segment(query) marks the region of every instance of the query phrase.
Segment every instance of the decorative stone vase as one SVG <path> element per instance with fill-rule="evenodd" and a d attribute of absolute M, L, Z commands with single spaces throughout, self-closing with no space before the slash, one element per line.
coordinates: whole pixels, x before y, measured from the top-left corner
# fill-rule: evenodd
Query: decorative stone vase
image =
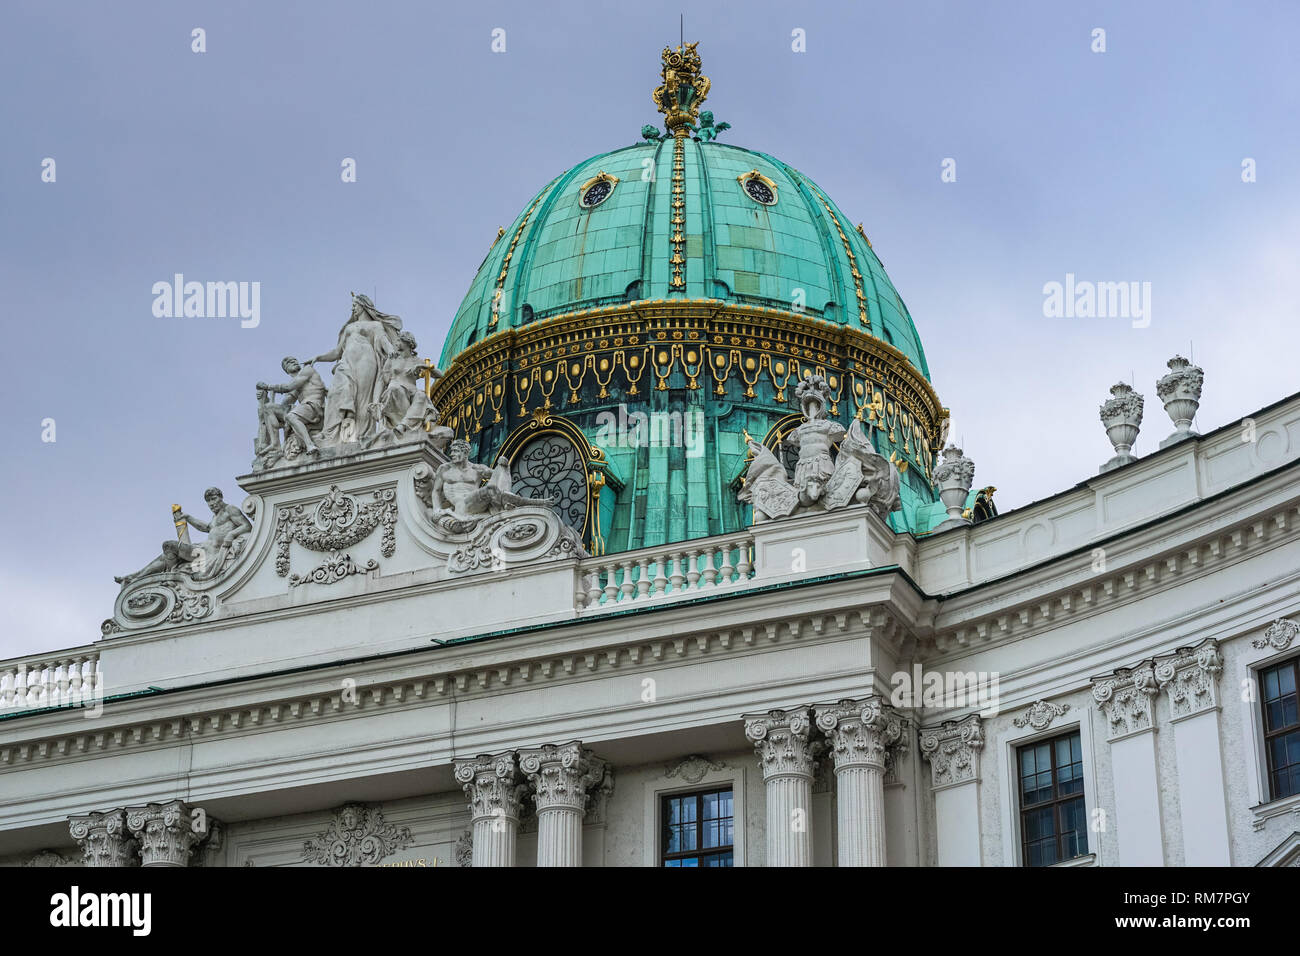
<path fill-rule="evenodd" d="M 1157 394 L 1174 424 L 1175 432 L 1160 443 L 1162 448 L 1195 435 L 1191 428 L 1192 421 L 1199 407 L 1204 377 L 1203 370 L 1177 354 L 1166 363 L 1170 371 L 1156 383 Z"/>
<path fill-rule="evenodd" d="M 971 524 L 970 520 L 961 516 L 973 482 L 976 464 L 970 459 L 965 457 L 961 449 L 952 444 L 943 449 L 943 461 L 933 472 L 933 483 L 948 514 L 948 518 L 939 528 L 944 528 Z"/>
<path fill-rule="evenodd" d="M 1134 391 L 1132 387 L 1122 382 L 1111 387 L 1111 398 L 1100 406 L 1100 418 L 1106 429 L 1107 436 L 1114 448 L 1115 455 L 1101 467 L 1102 473 L 1136 461 L 1136 457 L 1130 453 L 1138 435 L 1143 416 L 1144 402 L 1142 395 Z"/>

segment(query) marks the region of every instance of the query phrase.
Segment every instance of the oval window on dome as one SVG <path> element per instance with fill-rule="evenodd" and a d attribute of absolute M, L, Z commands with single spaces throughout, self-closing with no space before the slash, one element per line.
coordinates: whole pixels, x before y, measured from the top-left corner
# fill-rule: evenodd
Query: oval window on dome
<path fill-rule="evenodd" d="M 580 190 L 580 205 L 584 208 L 593 208 L 604 202 L 612 193 L 615 186 L 618 182 L 618 178 L 602 171 L 595 177 L 583 184 Z"/>
<path fill-rule="evenodd" d="M 555 502 L 554 506 L 562 521 L 581 537 L 585 536 L 588 507 L 587 473 L 582 454 L 567 437 L 557 434 L 546 434 L 539 436 L 526 444 L 511 463 L 511 469 L 514 493 L 527 498 L 548 498 Z"/>
<path fill-rule="evenodd" d="M 755 170 L 751 170 L 750 172 L 737 177 L 739 184 L 749 198 L 763 205 L 775 205 L 777 201 L 777 192 L 776 185 L 772 180 Z"/>

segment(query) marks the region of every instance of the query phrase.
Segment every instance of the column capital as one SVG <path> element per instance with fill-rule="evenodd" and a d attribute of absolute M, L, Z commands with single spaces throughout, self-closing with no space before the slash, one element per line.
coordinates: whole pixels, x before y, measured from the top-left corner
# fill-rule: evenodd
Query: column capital
<path fill-rule="evenodd" d="M 930 763 L 932 774 L 932 785 L 935 789 L 978 779 L 978 759 L 984 743 L 981 717 L 976 713 L 958 720 L 948 720 L 935 727 L 921 728 L 919 732 L 919 749 L 922 757 Z"/>
<path fill-rule="evenodd" d="M 815 705 L 814 710 L 817 727 L 825 734 L 830 746 L 836 770 L 857 766 L 873 768 L 885 772 L 887 749 L 902 738 L 902 721 L 898 714 L 877 695 L 861 699 L 844 699 L 833 704 Z"/>
<path fill-rule="evenodd" d="M 1132 668 L 1118 668 L 1112 675 L 1093 679 L 1093 695 L 1095 703 L 1107 722 L 1108 741 L 1112 741 L 1133 734 L 1154 729 L 1153 703 L 1160 690 L 1152 662 L 1144 661 Z"/>
<path fill-rule="evenodd" d="M 533 787 L 536 806 L 539 813 L 546 810 L 560 808 L 585 812 L 588 800 L 588 791 L 601 782 L 605 774 L 605 762 L 594 756 L 579 740 L 560 745 L 548 744 L 518 751 L 519 765 Z"/>
<path fill-rule="evenodd" d="M 814 747 L 810 740 L 812 726 L 810 708 L 804 706 L 786 710 L 771 710 L 763 715 L 744 715 L 746 737 L 753 743 L 761 762 L 765 780 L 782 776 L 805 777 L 812 780 L 816 764 Z"/>
<path fill-rule="evenodd" d="M 1160 690 L 1167 690 L 1170 700 L 1171 719 L 1176 720 L 1218 708 L 1217 679 L 1223 669 L 1217 641 L 1208 639 L 1193 648 L 1180 648 L 1174 655 L 1157 661 L 1153 672 Z"/>
<path fill-rule="evenodd" d="M 152 803 L 125 809 L 126 826 L 139 843 L 142 865 L 188 867 L 194 847 L 207 835 L 206 826 L 202 833 L 194 828 L 194 812 L 189 805 L 178 799 L 163 803 Z"/>
<path fill-rule="evenodd" d="M 71 816 L 69 820 L 70 835 L 82 849 L 84 865 L 97 867 L 122 867 L 139 865 L 138 844 L 127 829 L 125 812 L 119 809 Z"/>
<path fill-rule="evenodd" d="M 465 793 L 470 802 L 468 807 L 473 820 L 485 818 L 518 820 L 521 814 L 522 797 L 529 789 L 520 776 L 517 756 L 513 751 L 495 755 L 482 754 L 470 759 L 454 762 L 455 779 L 461 783 Z"/>

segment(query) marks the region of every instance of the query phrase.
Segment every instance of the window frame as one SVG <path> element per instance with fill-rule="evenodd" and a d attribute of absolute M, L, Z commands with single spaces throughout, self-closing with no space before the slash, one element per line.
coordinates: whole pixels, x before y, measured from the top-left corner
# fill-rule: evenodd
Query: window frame
<path fill-rule="evenodd" d="M 1019 792 L 1019 765 L 1018 750 L 1022 747 L 1072 733 L 1079 733 L 1082 753 L 1085 809 L 1088 821 L 1089 852 L 1085 855 L 1057 863 L 1052 866 L 1096 866 L 1103 857 L 1109 836 L 1105 828 L 1097 829 L 1092 825 L 1098 812 L 1096 797 L 1098 792 L 1096 778 L 1097 760 L 1091 716 L 1095 706 L 1090 693 L 1086 697 L 1073 695 L 1044 698 L 1070 707 L 1068 718 L 1055 720 L 1040 730 L 1017 728 L 1010 721 L 998 736 L 998 758 L 1002 799 L 999 803 L 1003 865 L 1023 867 L 1023 862 Z M 1003 713 L 1014 711 L 1019 705 L 1003 707 Z M 1028 705 L 1034 698 L 1023 704 Z"/>
<path fill-rule="evenodd" d="M 720 754 L 717 759 L 726 763 L 718 769 L 710 769 L 696 779 L 690 780 L 669 776 L 667 771 L 646 778 L 643 784 L 643 834 L 642 865 L 652 868 L 661 868 L 661 828 L 662 800 L 663 796 L 705 792 L 730 787 L 733 795 L 733 867 L 748 866 L 745 822 L 746 818 L 748 771 L 743 762 L 750 755 Z"/>
<path fill-rule="evenodd" d="M 678 860 L 697 859 L 702 863 L 704 857 L 730 852 L 734 867 L 735 853 L 735 831 L 736 827 L 734 787 L 725 784 L 698 790 L 664 793 L 658 797 L 659 810 L 658 829 L 660 834 L 658 868 L 664 868 L 669 861 Z M 668 853 L 666 840 L 667 814 L 669 801 L 686 799 L 694 798 L 696 811 L 694 820 L 696 836 L 694 849 Z M 705 827 L 704 800 L 709 795 L 729 794 L 731 802 L 732 841 L 724 845 L 706 848 L 704 842 Z"/>
<path fill-rule="evenodd" d="M 1090 847 L 1071 856 L 1065 856 L 1062 845 L 1066 832 L 1062 824 L 1061 810 L 1065 804 L 1079 801 L 1083 803 L 1085 820 L 1087 816 L 1086 783 L 1083 772 L 1084 758 L 1082 733 L 1076 728 L 1067 728 L 1053 735 L 1023 743 L 1016 747 L 1015 773 L 1016 812 L 1019 823 L 1018 843 L 1020 848 L 1021 865 L 1028 868 L 1034 866 L 1029 861 L 1030 844 L 1027 839 L 1025 820 L 1027 814 L 1038 813 L 1050 806 L 1052 810 L 1054 836 L 1058 858 L 1042 867 L 1058 865 L 1086 856 L 1092 852 Z M 1023 758 L 1028 749 L 1047 745 L 1049 753 L 1052 796 L 1043 802 L 1027 807 L 1023 804 Z M 1059 767 L 1057 761 L 1057 746 L 1061 741 L 1075 738 L 1079 738 L 1080 754 L 1080 792 L 1060 795 Z M 1085 825 L 1084 842 L 1088 842 L 1088 830 Z"/>
<path fill-rule="evenodd" d="M 1269 744 L 1275 738 L 1300 731 L 1300 715 L 1295 723 L 1273 731 L 1268 730 L 1263 676 L 1266 672 L 1290 669 L 1294 678 L 1297 696 L 1300 696 L 1300 656 L 1292 655 L 1278 660 L 1262 662 L 1256 666 L 1254 675 L 1258 691 L 1256 712 L 1260 737 L 1264 783 L 1262 795 L 1267 803 L 1300 797 L 1300 790 L 1290 794 L 1279 794 L 1275 787 L 1275 771 Z"/>

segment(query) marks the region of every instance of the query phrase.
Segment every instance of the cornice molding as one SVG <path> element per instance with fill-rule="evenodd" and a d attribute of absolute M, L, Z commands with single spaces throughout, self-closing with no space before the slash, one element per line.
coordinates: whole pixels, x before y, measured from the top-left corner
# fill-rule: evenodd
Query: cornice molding
<path fill-rule="evenodd" d="M 924 660 L 1007 644 L 1033 636 L 1046 630 L 1108 611 L 1148 595 L 1153 587 L 1167 587 L 1194 581 L 1248 557 L 1260 546 L 1269 547 L 1300 537 L 1300 507 L 1291 501 L 1242 523 L 1166 549 L 1083 580 L 1051 581 L 1072 563 L 1084 569 L 1090 565 L 1086 555 L 1066 555 L 1038 569 L 1027 570 L 1015 581 L 998 581 L 976 587 L 987 595 L 972 599 L 985 604 L 1000 604 L 995 591 L 1005 588 L 1010 595 L 1033 589 L 1035 572 L 1047 579 L 1040 594 L 1031 600 L 1001 603 L 994 612 L 975 613 L 957 625 L 937 627 L 933 634 L 923 636 L 919 647 Z M 964 595 L 944 601 L 950 605 L 960 601 Z"/>
<path fill-rule="evenodd" d="M 182 693 L 153 701 L 181 712 L 107 726 L 108 713 L 94 721 L 83 720 L 79 709 L 64 717 L 76 729 L 52 734 L 46 730 L 28 740 L 0 744 L 0 773 L 38 761 L 85 757 L 114 751 L 172 745 L 175 741 L 278 728 L 309 720 L 334 719 L 377 708 L 417 707 L 439 699 L 497 692 L 510 688 L 562 682 L 601 674 L 655 671 L 665 664 L 705 658 L 720 659 L 802 642 L 853 639 L 882 640 L 895 651 L 905 634 L 897 619 L 883 606 L 873 605 L 810 615 L 798 615 L 732 627 L 686 632 L 653 641 L 632 640 L 589 647 L 577 652 L 512 660 L 508 658 L 479 666 L 430 674 L 432 661 L 411 664 L 422 676 L 368 680 L 362 675 L 352 678 L 354 685 L 344 689 L 336 678 L 321 677 L 328 691 L 280 696 L 271 691 L 261 701 L 196 710 Z M 533 650 L 496 642 L 483 648 L 489 653 Z M 359 672 L 353 663 L 322 666 L 322 675 L 346 669 L 350 676 Z M 122 705 L 148 706 L 149 697 Z M 285 686 L 302 686 L 299 680 Z"/>

